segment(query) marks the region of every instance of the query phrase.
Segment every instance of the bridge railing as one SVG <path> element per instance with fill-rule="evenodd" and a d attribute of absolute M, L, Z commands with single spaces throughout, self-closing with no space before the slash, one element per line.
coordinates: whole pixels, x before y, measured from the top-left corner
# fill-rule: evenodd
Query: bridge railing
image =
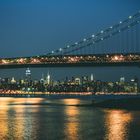
<path fill-rule="evenodd" d="M 34 64 L 66 64 L 64 63 L 68 64 L 85 63 L 117 63 L 124 62 L 122 63 L 139 62 L 140 64 L 140 54 L 100 54 L 98 55 L 76 55 L 56 56 L 48 56 L 40 57 L 22 58 L 4 59 L 0 59 L 0 65 L 17 65 Z"/>

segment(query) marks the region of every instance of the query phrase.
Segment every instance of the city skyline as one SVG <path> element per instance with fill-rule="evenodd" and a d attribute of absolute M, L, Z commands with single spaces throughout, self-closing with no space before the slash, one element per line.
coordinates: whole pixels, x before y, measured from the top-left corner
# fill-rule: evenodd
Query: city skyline
<path fill-rule="evenodd" d="M 14 77 L 10 77 L 0 78 L 0 90 L 2 94 L 10 94 L 8 93 L 15 94 L 39 94 L 43 93 L 48 94 L 54 94 L 52 93 L 59 94 L 70 94 L 74 91 L 73 95 L 76 92 L 80 94 L 86 95 L 89 94 L 139 94 L 140 87 L 139 86 L 139 80 L 136 76 L 126 81 L 126 77 L 120 77 L 120 79 L 114 82 L 112 81 L 103 81 L 98 79 L 94 79 L 94 78 L 93 74 L 89 75 L 83 75 L 74 77 L 73 75 L 72 77 L 66 76 L 65 78 L 61 79 L 53 79 L 49 71 L 45 76 L 42 72 L 42 75 L 40 79 L 35 79 L 32 77 L 32 73 L 30 69 L 28 67 L 25 72 L 24 78 L 16 79 Z"/>
<path fill-rule="evenodd" d="M 123 75 L 122 75 L 119 77 L 118 77 L 117 81 L 116 79 L 112 80 L 112 81 L 108 79 L 100 79 L 97 77 L 96 76 L 94 73 L 88 73 L 81 75 L 83 74 L 74 75 L 76 74 L 70 75 L 61 76 L 60 78 L 56 77 L 55 78 L 55 73 L 53 73 L 53 72 L 49 70 L 44 73 L 42 72 L 40 72 L 40 76 L 39 77 L 35 77 L 36 73 L 35 75 L 35 70 L 33 73 L 32 69 L 33 70 L 32 68 L 27 68 L 23 70 L 22 69 L 22 73 L 20 73 L 20 77 L 16 77 L 15 75 L 9 76 L 3 77 L 5 76 L 0 76 L 0 79 L 8 78 L 10 80 L 15 79 L 13 80 L 18 80 L 25 79 L 29 76 L 31 80 L 39 80 L 43 79 L 45 80 L 49 78 L 50 80 L 55 81 L 63 81 L 67 79 L 70 80 L 73 78 L 77 78 L 81 79 L 83 77 L 88 77 L 89 80 L 94 81 L 92 80 L 99 81 L 97 80 L 101 81 L 108 82 L 110 81 L 111 82 L 115 82 L 120 81 L 121 78 L 124 78 L 124 81 L 128 82 L 132 80 L 132 79 L 139 78 L 135 75 L 134 75 L 131 77 L 126 77 Z"/>
<path fill-rule="evenodd" d="M 140 0 L 48 0 L 0 0 L 0 125 L 0 140 L 19 140 L 23 139 L 28 140 L 88 140 L 92 139 L 97 140 L 119 140 L 140 139 L 140 82 Z"/>

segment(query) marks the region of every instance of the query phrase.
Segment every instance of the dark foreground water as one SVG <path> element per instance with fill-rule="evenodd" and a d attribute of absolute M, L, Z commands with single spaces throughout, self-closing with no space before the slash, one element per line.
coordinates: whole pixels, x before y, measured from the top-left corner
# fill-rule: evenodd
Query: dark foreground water
<path fill-rule="evenodd" d="M 0 98 L 0 140 L 64 140 L 107 140 L 128 140 L 126 139 L 139 140 L 140 138 L 140 111 L 132 111 L 112 109 L 107 109 L 95 108 L 87 106 L 74 106 L 80 104 L 88 104 L 85 102 L 75 99 L 54 100 L 49 100 L 38 98 L 39 99 L 21 98 Z"/>

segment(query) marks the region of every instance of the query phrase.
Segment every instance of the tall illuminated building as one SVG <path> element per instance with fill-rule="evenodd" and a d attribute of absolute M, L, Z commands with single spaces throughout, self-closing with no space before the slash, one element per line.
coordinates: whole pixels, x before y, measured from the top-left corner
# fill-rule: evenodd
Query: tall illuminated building
<path fill-rule="evenodd" d="M 29 86 L 31 85 L 31 70 L 28 68 L 27 67 L 25 74 L 26 77 L 25 80 L 26 85 Z"/>
<path fill-rule="evenodd" d="M 25 74 L 26 75 L 26 79 L 31 80 L 31 70 L 28 68 L 27 67 Z"/>
<path fill-rule="evenodd" d="M 48 85 L 49 85 L 51 81 L 51 77 L 49 71 L 46 78 L 46 81 Z"/>
<path fill-rule="evenodd" d="M 90 79 L 92 82 L 94 79 L 93 74 L 91 74 Z"/>

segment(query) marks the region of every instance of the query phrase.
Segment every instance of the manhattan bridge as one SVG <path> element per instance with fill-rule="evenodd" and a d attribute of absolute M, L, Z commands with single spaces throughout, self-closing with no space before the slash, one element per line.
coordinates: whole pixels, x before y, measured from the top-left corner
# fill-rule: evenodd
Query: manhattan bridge
<path fill-rule="evenodd" d="M 140 67 L 140 11 L 135 14 L 130 16 L 124 20 L 121 21 L 116 24 L 98 32 L 73 44 L 65 46 L 47 53 L 44 55 L 34 56 L 24 57 L 4 58 L 0 58 L 0 68 L 12 68 L 33 67 L 70 67 L 75 66 L 73 67 L 80 66 L 136 66 Z"/>

